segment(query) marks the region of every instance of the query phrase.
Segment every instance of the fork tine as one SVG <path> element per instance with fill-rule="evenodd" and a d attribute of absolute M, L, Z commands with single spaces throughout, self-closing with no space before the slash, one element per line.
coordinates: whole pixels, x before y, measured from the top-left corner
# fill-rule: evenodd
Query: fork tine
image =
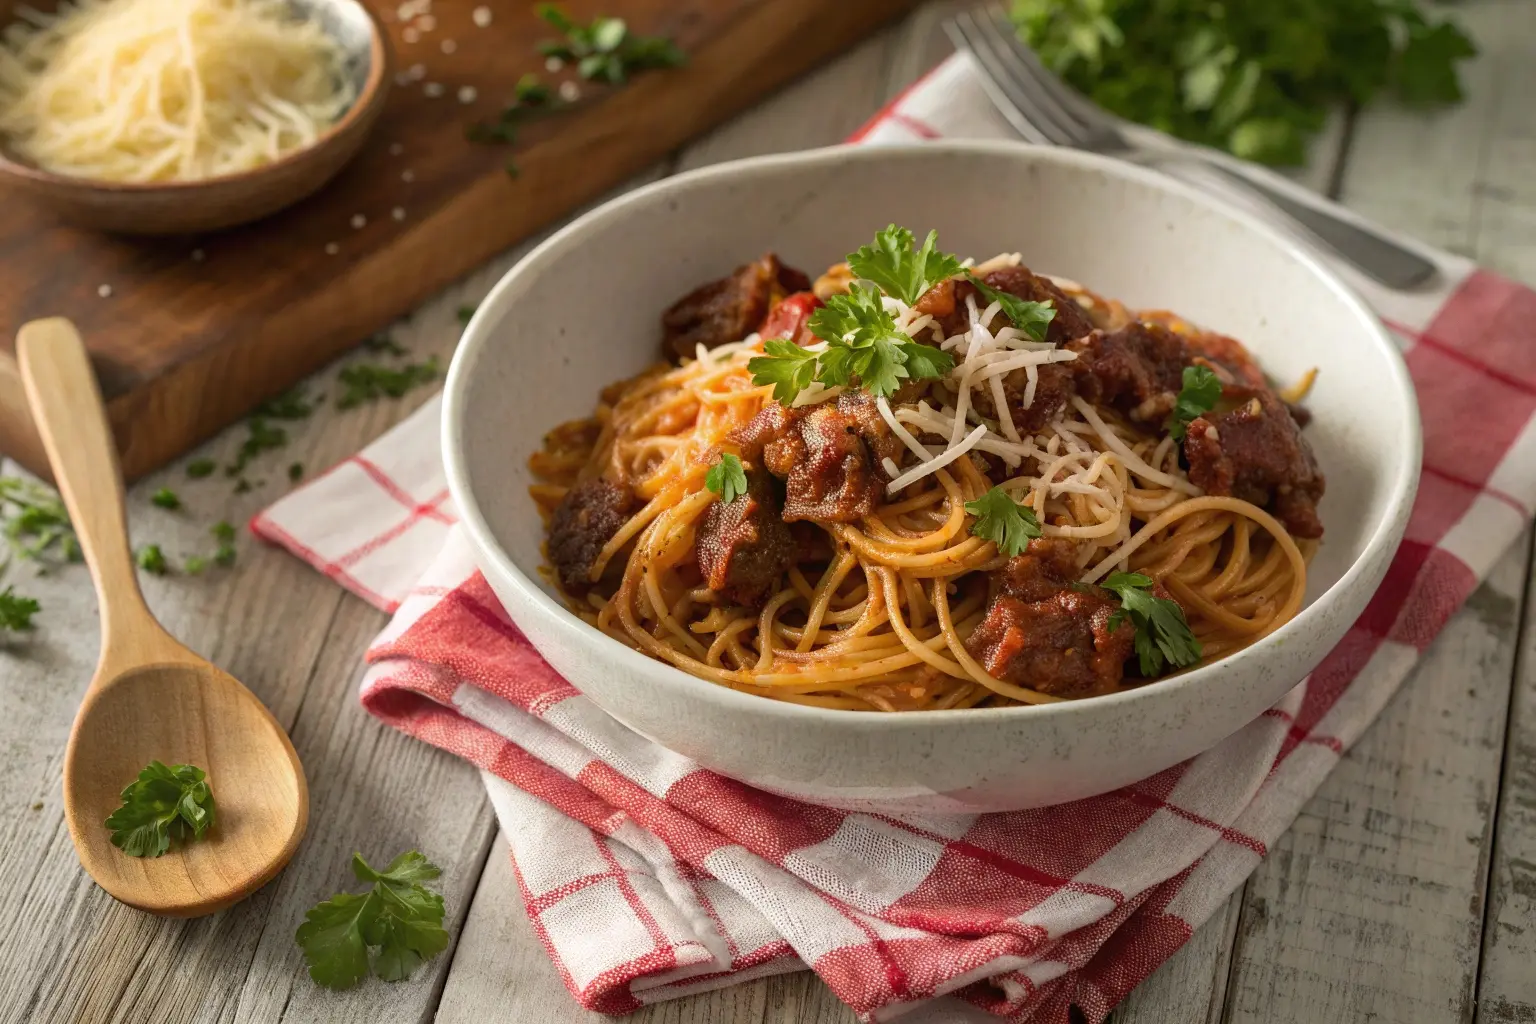
<path fill-rule="evenodd" d="M 1025 110 L 1034 106 L 1020 88 L 1008 66 L 991 44 L 989 37 L 969 11 L 961 11 L 944 23 L 944 28 L 954 44 L 971 55 L 982 71 L 982 85 L 998 110 L 1020 135 L 1029 141 L 1042 144 L 1068 144 L 1053 130 L 1047 132 L 1047 125 L 1038 125 Z"/>
<path fill-rule="evenodd" d="M 1034 119 L 1047 121 L 1063 139 L 1061 145 L 1086 146 L 1094 133 L 1094 126 L 1061 101 L 1050 83 L 1057 80 L 1040 63 L 1037 56 L 1019 39 L 1015 27 L 1000 5 L 989 4 L 975 11 L 974 17 L 998 59 L 1008 70 L 1019 92 L 1028 99 L 1029 105 L 1024 108 Z"/>
<path fill-rule="evenodd" d="M 1037 53 L 1020 39 L 1014 26 L 1000 6 L 989 7 L 990 22 L 994 35 L 1012 56 L 1021 75 L 1030 78 L 1061 115 L 1078 126 L 1078 135 L 1085 140 L 1096 134 L 1119 136 L 1119 130 L 1107 113 L 1045 66 Z"/>

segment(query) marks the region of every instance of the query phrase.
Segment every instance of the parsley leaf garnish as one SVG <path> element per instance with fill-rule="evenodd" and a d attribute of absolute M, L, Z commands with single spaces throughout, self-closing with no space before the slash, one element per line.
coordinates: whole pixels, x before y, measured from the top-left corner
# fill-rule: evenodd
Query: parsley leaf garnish
<path fill-rule="evenodd" d="M 775 384 L 774 398 L 786 406 L 814 380 L 829 386 L 850 386 L 856 377 L 861 386 L 877 396 L 889 396 L 899 388 L 901 379 L 940 377 L 955 366 L 952 354 L 916 342 L 898 328 L 893 317 L 884 308 L 880 291 L 855 283 L 847 294 L 834 296 L 807 321 L 812 333 L 827 343 L 827 349 L 818 355 L 787 341 L 771 340 L 764 344 L 765 356 L 752 359 L 747 363 L 756 385 Z"/>
<path fill-rule="evenodd" d="M 1057 312 L 1052 302 L 1037 302 L 1023 299 L 1010 293 L 992 288 L 975 275 L 967 272 L 968 279 L 989 303 L 998 301 L 1004 314 L 1020 330 L 1036 342 L 1044 342 L 1050 325 Z"/>
<path fill-rule="evenodd" d="M 1111 633 L 1128 617 L 1136 629 L 1135 644 L 1142 675 L 1150 678 L 1159 675 L 1167 664 L 1182 668 L 1197 663 L 1202 655 L 1201 645 L 1191 632 L 1181 606 L 1175 601 L 1158 597 L 1151 590 L 1154 580 L 1142 574 L 1117 572 L 1106 578 L 1100 585 L 1120 597 L 1121 609 L 1112 614 L 1107 624 Z"/>
<path fill-rule="evenodd" d="M 16 594 L 13 586 L 7 586 L 0 594 L 0 631 L 20 631 L 33 629 L 32 616 L 40 611 L 40 604 L 36 599 Z"/>
<path fill-rule="evenodd" d="M 186 467 L 187 477 L 194 479 L 201 479 L 210 476 L 217 467 L 215 461 L 210 458 L 199 458 L 188 463 Z"/>
<path fill-rule="evenodd" d="M 202 837 L 215 820 L 215 803 L 204 772 L 195 766 L 183 764 L 169 767 L 158 761 L 152 761 L 121 793 L 122 805 L 106 819 L 105 825 L 114 831 L 110 840 L 128 855 L 139 857 L 158 857 L 169 849 L 173 840 Z"/>
<path fill-rule="evenodd" d="M 168 487 L 160 487 L 151 497 L 151 503 L 158 507 L 169 510 L 175 510 L 181 508 L 182 503 L 178 495 Z"/>
<path fill-rule="evenodd" d="M 993 488 L 976 500 L 965 503 L 965 512 L 977 517 L 971 528 L 971 534 L 994 542 L 999 550 L 1011 557 L 1019 556 L 1027 547 L 1030 539 L 1042 536 L 1042 531 L 1033 508 L 1016 502 L 1001 486 Z"/>
<path fill-rule="evenodd" d="M 810 386 L 817 374 L 818 356 L 790 341 L 782 340 L 769 340 L 764 343 L 765 356 L 753 357 L 747 364 L 755 385 L 774 385 L 773 398 L 787 407 L 799 392 Z"/>
<path fill-rule="evenodd" d="M 962 273 L 962 264 L 955 256 L 936 250 L 937 232 L 930 231 L 921 249 L 914 251 L 915 237 L 909 229 L 892 224 L 877 234 L 873 245 L 866 245 L 846 257 L 849 268 L 860 278 L 874 283 L 886 293 L 912 306 L 931 286 Z"/>
<path fill-rule="evenodd" d="M 719 496 L 722 502 L 728 504 L 747 491 L 747 478 L 739 457 L 733 454 L 725 453 L 706 475 L 706 488 Z"/>
<path fill-rule="evenodd" d="M 1222 394 L 1222 382 L 1210 368 L 1199 365 L 1193 365 L 1184 367 L 1182 375 L 1182 386 L 1166 426 L 1173 440 L 1184 440 L 1189 423 L 1213 409 Z"/>
<path fill-rule="evenodd" d="M 351 867 L 358 880 L 373 886 L 366 893 L 341 893 L 311 908 L 294 936 L 305 957 L 312 980 L 328 988 L 343 989 L 357 985 L 371 970 L 386 982 L 406 979 L 421 963 L 446 949 L 450 938 L 442 925 L 444 910 L 443 898 L 420 883 L 439 877 L 441 871 L 416 850 L 397 856 L 382 872 L 373 868 L 356 852 Z M 369 947 L 376 947 L 370 962 Z"/>

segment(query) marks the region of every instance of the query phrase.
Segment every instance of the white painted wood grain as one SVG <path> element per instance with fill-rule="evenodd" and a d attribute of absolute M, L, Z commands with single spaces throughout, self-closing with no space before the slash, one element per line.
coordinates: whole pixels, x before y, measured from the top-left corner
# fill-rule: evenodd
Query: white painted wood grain
<path fill-rule="evenodd" d="M 1514 649 L 1514 632 L 1527 564 L 1523 545 L 1500 561 L 1490 580 L 1453 619 L 1377 722 L 1345 757 L 1248 882 L 1236 939 L 1226 1020 L 1233 1022 L 1349 1021 L 1416 1022 L 1467 1020 L 1471 1015 L 1481 936 L 1482 909 Z"/>
<path fill-rule="evenodd" d="M 1536 1020 L 1536 574 L 1528 582 L 1519 655 L 1506 742 L 1502 790 L 1498 807 L 1477 994 L 1476 1024 L 1528 1024 Z"/>

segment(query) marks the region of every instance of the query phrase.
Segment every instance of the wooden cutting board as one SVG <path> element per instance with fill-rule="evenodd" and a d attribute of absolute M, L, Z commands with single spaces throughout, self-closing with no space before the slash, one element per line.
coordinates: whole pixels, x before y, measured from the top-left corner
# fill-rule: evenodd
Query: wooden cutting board
<path fill-rule="evenodd" d="M 130 480 L 168 462 L 405 313 L 477 265 L 612 187 L 916 5 L 914 0 L 574 0 L 565 9 L 583 21 L 599 13 L 625 18 L 635 32 L 668 34 L 690 57 L 685 68 L 645 73 L 611 92 L 585 82 L 582 107 L 529 126 L 515 147 L 476 145 L 465 140 L 466 125 L 497 113 L 522 75 L 533 70 L 554 83 L 571 76 L 547 74 L 535 43 L 554 35 L 527 3 L 504 0 L 433 0 L 431 30 L 408 32 L 387 0 L 368 0 L 392 39 L 394 83 L 385 113 L 358 159 L 317 196 L 262 223 L 205 238 L 144 241 L 110 237 L 66 227 L 21 197 L 0 188 L 0 451 L 38 473 L 47 470 L 16 371 L 14 336 L 22 323 L 60 314 L 74 320 L 87 340 Z M 494 13 L 490 25 L 477 26 L 472 11 L 483 4 Z M 470 104 L 459 100 L 465 86 L 479 97 Z M 515 180 L 504 169 L 511 158 L 521 172 Z"/>

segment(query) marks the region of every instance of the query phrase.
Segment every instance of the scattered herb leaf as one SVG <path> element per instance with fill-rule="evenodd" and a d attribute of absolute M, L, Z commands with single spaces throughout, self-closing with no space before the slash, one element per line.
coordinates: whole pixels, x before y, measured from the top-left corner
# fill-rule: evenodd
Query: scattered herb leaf
<path fill-rule="evenodd" d="M 366 893 L 340 893 L 310 909 L 294 936 L 305 957 L 311 979 L 327 988 L 344 989 L 358 984 L 371 970 L 385 981 L 404 980 L 422 963 L 446 949 L 449 939 L 443 926 L 444 908 L 442 897 L 420 884 L 439 877 L 441 871 L 416 850 L 397 856 L 383 872 L 373 868 L 356 852 L 352 862 L 353 874 L 362 882 L 372 884 Z"/>
<path fill-rule="evenodd" d="M 1166 426 L 1172 438 L 1177 441 L 1184 440 L 1189 423 L 1213 409 L 1223 393 L 1221 381 L 1211 369 L 1199 364 L 1184 367 L 1182 375 L 1182 386 Z"/>
<path fill-rule="evenodd" d="M 728 504 L 747 492 L 747 478 L 741 461 L 735 454 L 725 453 L 706 475 L 706 488 L 720 497 L 721 502 Z"/>
<path fill-rule="evenodd" d="M 35 599 L 14 593 L 14 586 L 7 586 L 0 594 L 0 631 L 20 631 L 33 629 L 32 616 L 40 611 L 40 603 Z"/>
<path fill-rule="evenodd" d="M 210 458 L 199 458 L 188 463 L 186 467 L 187 476 L 194 479 L 201 479 L 210 476 L 217 467 L 216 462 Z"/>
<path fill-rule="evenodd" d="M 406 355 L 408 350 L 400 344 L 388 332 L 380 332 L 365 340 L 363 346 L 367 351 L 392 355 Z"/>
<path fill-rule="evenodd" d="M 196 576 L 204 572 L 207 566 L 207 559 L 199 555 L 188 556 L 184 559 L 183 568 L 186 574 L 192 576 Z"/>
<path fill-rule="evenodd" d="M 290 481 L 298 481 L 302 479 L 304 475 L 304 467 L 302 463 L 298 462 L 293 462 L 288 468 L 287 474 Z"/>
<path fill-rule="evenodd" d="M 122 805 L 106 819 L 105 825 L 114 831 L 110 840 L 128 855 L 138 857 L 158 857 L 170 848 L 172 840 L 200 839 L 215 821 L 215 803 L 203 770 L 191 765 L 168 766 L 153 760 L 121 793 Z"/>
<path fill-rule="evenodd" d="M 151 503 L 158 507 L 169 510 L 176 510 L 182 508 L 182 503 L 178 495 L 168 487 L 160 487 L 151 497 Z"/>
<path fill-rule="evenodd" d="M 1167 664 L 1182 667 L 1194 664 L 1202 657 L 1202 648 L 1190 629 L 1181 606 L 1175 601 L 1157 596 L 1152 592 L 1153 580 L 1143 574 L 1117 572 L 1106 578 L 1100 585 L 1120 597 L 1121 608 L 1112 615 L 1107 624 L 1111 633 L 1128 617 L 1136 629 L 1135 644 L 1142 675 L 1149 678 L 1159 675 Z"/>
<path fill-rule="evenodd" d="M 625 20 L 599 15 L 585 26 L 573 21 L 557 4 L 545 3 L 535 7 L 535 13 L 563 35 L 562 39 L 542 41 L 538 47 L 542 54 L 577 66 L 578 72 L 585 79 L 616 84 L 623 83 L 629 75 L 643 70 L 678 67 L 686 63 L 686 55 L 668 39 L 660 36 L 642 36 L 630 32 Z"/>
<path fill-rule="evenodd" d="M 394 367 L 359 362 L 343 368 L 337 378 L 344 388 L 336 403 L 339 408 L 346 409 L 387 396 L 393 398 L 401 397 L 416 386 L 436 379 L 439 373 L 437 360 L 434 356 L 421 363 L 412 363 Z"/>
<path fill-rule="evenodd" d="M 218 543 L 213 559 L 215 563 L 221 567 L 227 568 L 233 565 L 236 559 L 236 553 L 235 542 L 236 532 L 234 527 L 226 521 L 220 521 L 211 528 L 210 532 Z"/>
<path fill-rule="evenodd" d="M 284 428 L 270 425 L 262 415 L 253 415 L 246 422 L 248 433 L 237 453 L 235 461 L 225 467 L 225 474 L 230 478 L 239 477 L 251 462 L 263 452 L 280 448 L 287 444 L 288 436 Z"/>
<path fill-rule="evenodd" d="M 306 418 L 313 413 L 316 404 L 307 397 L 304 386 L 300 385 L 262 403 L 257 408 L 255 417 L 283 420 L 297 420 Z"/>
<path fill-rule="evenodd" d="M 467 325 L 473 317 L 477 309 L 477 305 L 468 304 L 459 306 L 457 312 L 457 319 L 461 325 Z"/>
<path fill-rule="evenodd" d="M 20 477 L 0 477 L 0 528 L 9 549 L 0 564 L 15 558 L 43 563 L 44 568 L 50 563 L 68 563 L 81 561 L 79 542 L 62 501 L 56 493 L 42 485 Z"/>
<path fill-rule="evenodd" d="M 1011 557 L 1016 557 L 1025 551 L 1030 540 L 1043 534 L 1033 507 L 1016 502 L 1001 486 L 993 488 L 976 500 L 965 503 L 965 511 L 977 518 L 971 528 L 971 534 L 994 542 L 999 550 Z"/>
<path fill-rule="evenodd" d="M 148 544 L 141 547 L 136 554 L 136 560 L 139 567 L 155 576 L 164 576 L 169 570 L 169 564 L 162 550 L 158 544 Z"/>

